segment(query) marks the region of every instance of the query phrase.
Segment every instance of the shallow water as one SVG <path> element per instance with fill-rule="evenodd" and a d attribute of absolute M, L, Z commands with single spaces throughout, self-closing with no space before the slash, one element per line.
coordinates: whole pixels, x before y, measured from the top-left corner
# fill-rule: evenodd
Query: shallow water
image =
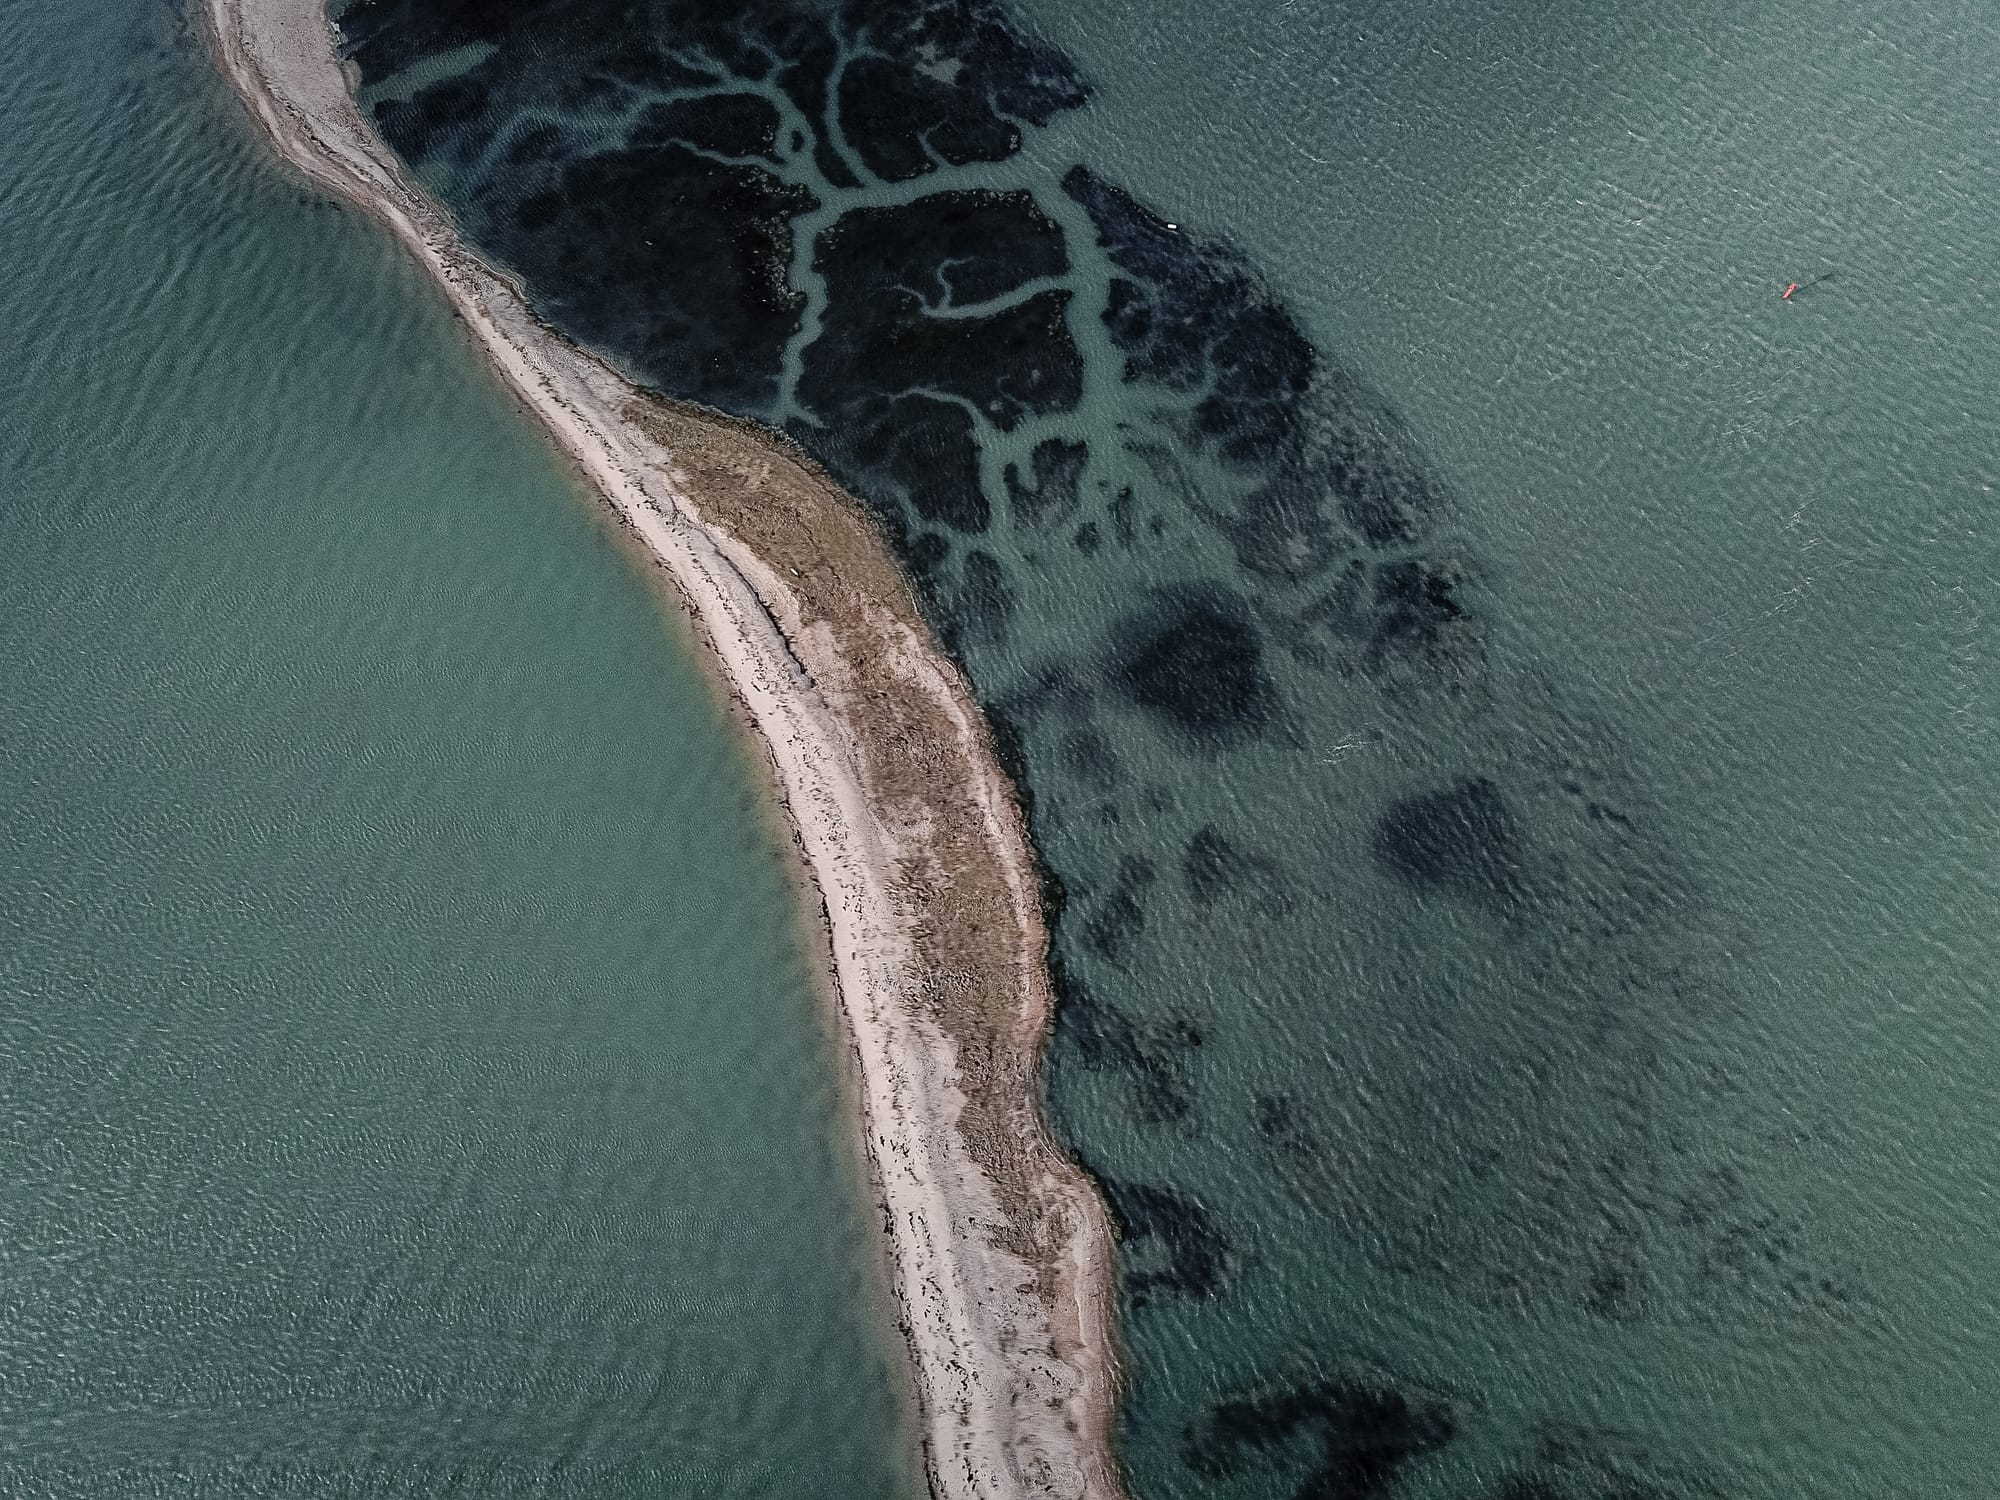
<path fill-rule="evenodd" d="M 1134 1374 L 1124 1453 L 1145 1496 L 1976 1494 L 2000 1458 L 1980 1395 L 2000 1360 L 1993 1186 L 1995 703 L 1994 79 L 2000 23 L 1969 5 L 1872 12 L 1830 1 L 1608 17 L 1584 7 L 1180 6 L 576 3 L 480 16 L 424 0 L 355 0 L 341 20 L 382 130 L 559 322 L 665 389 L 784 425 L 877 508 L 1006 740 L 1050 875 L 1063 995 L 1049 1103 L 1124 1221 L 1123 1285 Z"/>
<path fill-rule="evenodd" d="M 313 195 L 269 161 L 175 7 L 122 2 L 86 8 L 0 5 L 0 191 L 12 357 L 0 383 L 0 1013 L 1 1185 L 0 1489 L 11 1495 L 898 1495 L 922 1489 L 840 1065 L 759 778 L 678 624 L 464 342 L 431 289 L 387 236 Z"/>

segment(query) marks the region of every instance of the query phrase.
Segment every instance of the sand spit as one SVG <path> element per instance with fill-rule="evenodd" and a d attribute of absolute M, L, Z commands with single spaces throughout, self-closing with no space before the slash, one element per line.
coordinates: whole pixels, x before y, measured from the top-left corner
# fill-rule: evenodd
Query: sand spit
<path fill-rule="evenodd" d="M 1115 1393 L 1109 1220 L 1093 1185 L 1049 1139 L 1038 1109 L 1037 1065 L 1052 1011 L 1042 920 L 1021 813 L 962 678 L 935 646 L 882 539 L 853 501 L 805 458 L 765 431 L 653 398 L 537 321 L 516 287 L 472 255 L 367 124 L 349 93 L 321 0 L 203 0 L 217 60 L 278 152 L 310 178 L 384 222 L 433 273 L 493 365 L 675 583 L 769 753 L 779 794 L 822 900 L 840 1010 L 858 1062 L 865 1137 L 919 1396 L 932 1486 L 939 1497 L 1120 1496 L 1110 1442 Z"/>

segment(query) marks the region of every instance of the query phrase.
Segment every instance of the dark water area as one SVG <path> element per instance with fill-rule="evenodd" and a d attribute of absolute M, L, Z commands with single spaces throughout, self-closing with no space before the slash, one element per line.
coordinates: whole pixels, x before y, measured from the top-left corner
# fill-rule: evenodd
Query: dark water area
<path fill-rule="evenodd" d="M 1119 135 L 1083 65 L 1003 6 L 971 0 L 737 4 L 353 0 L 339 22 L 380 130 L 556 323 L 656 388 L 785 430 L 869 504 L 899 548 L 937 630 L 968 670 L 1028 798 L 1054 919 L 1061 1005 L 1049 1109 L 1121 1220 L 1124 1320 L 1134 1368 L 1124 1454 L 1142 1496 L 1619 1498 L 1868 1494 L 1895 1474 L 1942 1495 L 1997 1457 L 1958 1378 L 1994 1365 L 1990 1291 L 1936 1297 L 1906 1266 L 1960 1249 L 1993 1110 L 1974 1105 L 1960 1137 L 1916 1138 L 1901 1088 L 1872 1092 L 1910 1047 L 1961 1099 L 1992 1049 L 1981 907 L 1994 886 L 1953 841 L 1986 804 L 1960 784 L 1910 817 L 1942 853 L 1895 900 L 1944 899 L 1955 936 L 1895 972 L 1936 998 L 1937 1028 L 1889 1049 L 1847 994 L 1859 960 L 1838 943 L 1797 955 L 1784 935 L 1813 917 L 1770 870 L 1794 862 L 1783 839 L 1740 850 L 1716 794 L 1660 740 L 1660 711 L 1612 670 L 1611 646 L 1513 605 L 1502 516 L 1454 436 L 1453 462 L 1297 296 L 1298 265 L 1259 265 L 1224 218 L 1195 222 L 1078 145 Z M 1634 549 L 1570 581 L 1579 596 L 1641 589 L 1654 564 Z M 1175 177 L 1171 121 L 1130 150 L 1155 182 Z M 1215 158 L 1187 163 L 1190 202 L 1227 195 Z M 1160 18 L 1192 54 L 1199 18 Z M 1988 648 L 1974 605 L 1961 646 Z"/>

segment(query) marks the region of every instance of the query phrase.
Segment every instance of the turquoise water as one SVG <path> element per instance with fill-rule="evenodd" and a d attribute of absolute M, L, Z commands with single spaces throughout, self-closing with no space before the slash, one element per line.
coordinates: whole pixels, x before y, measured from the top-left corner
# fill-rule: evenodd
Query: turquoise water
<path fill-rule="evenodd" d="M 1048 1103 L 1117 1210 L 1131 1384 L 1122 1451 L 1142 1496 L 1501 1498 L 1983 1495 L 2000 1467 L 1989 1391 L 2000 1365 L 2000 1219 L 1995 1210 L 1997 671 L 1995 132 L 2000 23 L 1990 6 L 1791 0 L 1745 8 L 950 0 L 568 3 L 490 12 L 426 0 L 351 0 L 340 22 L 383 132 L 557 321 L 661 387 L 786 427 L 875 507 L 1002 734 L 1048 874 L 1061 993 Z"/>
<path fill-rule="evenodd" d="M 478 364 L 428 287 L 385 236 L 309 192 L 266 160 L 177 8 L 125 0 L 83 7 L 0 4 L 0 233 L 10 354 L 0 388 L 0 1288 L 0 1489 L 11 1495 L 906 1495 L 922 1489 L 843 1074 L 761 783 L 672 613 Z"/>

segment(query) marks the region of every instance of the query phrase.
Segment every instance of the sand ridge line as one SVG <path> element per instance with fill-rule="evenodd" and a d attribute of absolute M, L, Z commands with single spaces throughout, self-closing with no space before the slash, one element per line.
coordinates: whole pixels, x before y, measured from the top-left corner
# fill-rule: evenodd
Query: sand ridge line
<path fill-rule="evenodd" d="M 1111 1227 L 1097 1190 L 1048 1136 L 1038 1108 L 1039 1059 L 1052 1014 L 1044 929 L 1022 813 L 964 680 L 931 640 L 892 557 L 856 503 L 785 442 L 758 428 L 651 396 L 538 321 L 516 286 L 473 255 L 369 127 L 350 94 L 321 0 L 204 0 L 219 65 L 281 157 L 382 222 L 429 268 L 492 365 L 673 581 L 768 752 L 782 805 L 822 901 L 840 1012 L 860 1066 L 863 1138 L 883 1213 L 934 1493 L 956 1500 L 1123 1495 L 1110 1441 L 1118 1378 L 1111 1317 Z"/>

